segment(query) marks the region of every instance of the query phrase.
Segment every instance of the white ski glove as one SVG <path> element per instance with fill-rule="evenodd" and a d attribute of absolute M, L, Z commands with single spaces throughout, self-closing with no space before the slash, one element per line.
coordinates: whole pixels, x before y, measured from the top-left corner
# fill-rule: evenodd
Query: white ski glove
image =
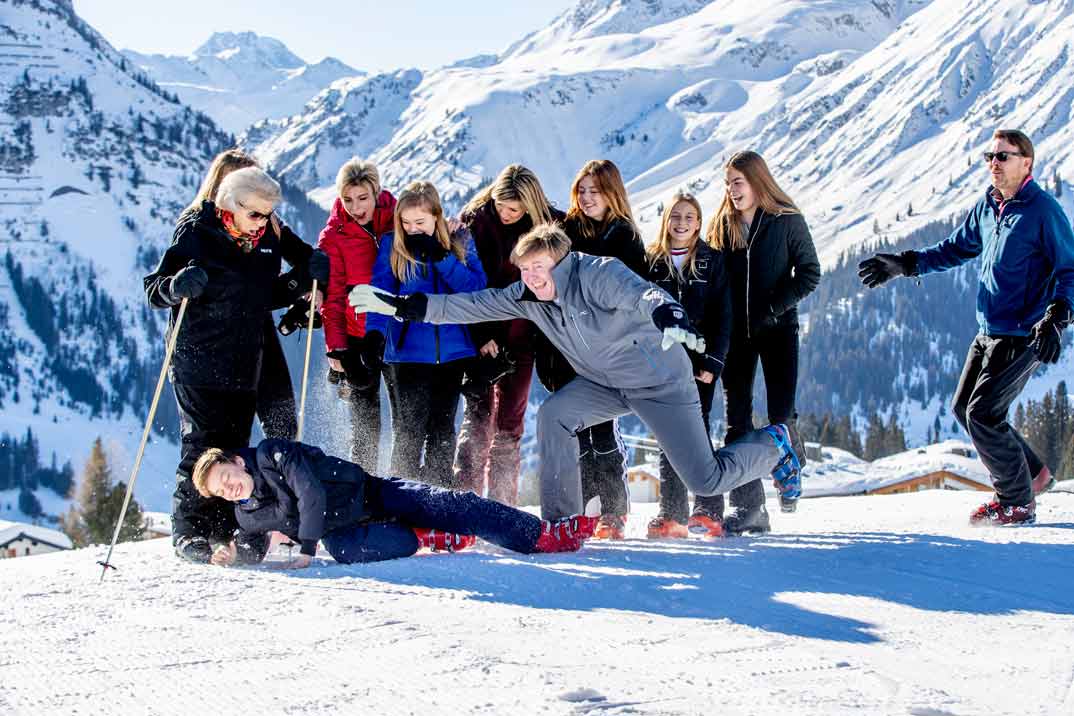
<path fill-rule="evenodd" d="M 704 339 L 691 332 L 686 329 L 679 327 L 670 327 L 664 329 L 661 344 L 661 348 L 666 351 L 670 349 L 675 343 L 681 343 L 688 349 L 700 353 L 704 353 L 705 349 L 705 343 Z"/>
<path fill-rule="evenodd" d="M 683 344 L 687 349 L 700 353 L 705 353 L 705 342 L 703 338 L 695 333 L 684 310 L 676 304 L 664 304 L 653 310 L 652 319 L 657 328 L 661 330 L 663 335 L 661 345 L 662 349 L 666 351 L 677 343 Z"/>
<path fill-rule="evenodd" d="M 393 316 L 401 320 L 423 321 L 427 305 L 427 296 L 421 292 L 404 296 L 399 296 L 378 290 L 367 284 L 362 284 L 352 289 L 349 295 L 349 302 L 356 313 L 374 313 Z"/>

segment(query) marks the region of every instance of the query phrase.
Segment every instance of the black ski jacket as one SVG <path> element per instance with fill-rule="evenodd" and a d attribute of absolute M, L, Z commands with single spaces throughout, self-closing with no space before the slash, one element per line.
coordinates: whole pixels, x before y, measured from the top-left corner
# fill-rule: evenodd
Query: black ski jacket
<path fill-rule="evenodd" d="M 370 515 L 365 505 L 365 481 L 368 474 L 354 463 L 326 455 L 317 447 L 282 439 L 265 439 L 255 448 L 238 451 L 254 481 L 253 493 L 248 500 L 234 505 L 235 515 L 242 532 L 260 534 L 276 530 L 301 543 L 301 553 L 313 556 L 318 542 L 324 534 L 338 528 L 356 524 L 369 519 Z"/>
<path fill-rule="evenodd" d="M 626 220 L 616 219 L 596 227 L 596 231 L 592 237 L 586 237 L 583 233 L 583 222 L 589 220 L 578 217 L 571 217 L 563 221 L 563 229 L 571 241 L 571 250 L 600 257 L 611 257 L 619 259 L 636 274 L 648 280 L 648 264 L 642 239 L 634 226 Z M 569 363 L 543 334 L 538 333 L 535 339 L 535 370 L 539 380 L 545 388 L 552 392 L 562 387 L 577 375 Z"/>
<path fill-rule="evenodd" d="M 169 293 L 170 279 L 192 261 L 208 274 L 208 283 L 202 295 L 190 301 L 177 339 L 169 376 L 173 383 L 221 389 L 253 390 L 257 388 L 264 335 L 263 328 L 273 309 L 289 305 L 300 295 L 311 290 L 311 280 L 306 268 L 313 249 L 283 224 L 278 237 L 271 221 L 256 247 L 249 253 L 244 253 L 223 227 L 212 202 L 205 202 L 200 212 L 184 215 L 177 226 L 173 239 L 154 272 L 144 278 L 144 288 L 150 305 L 157 308 L 172 308 L 169 331 L 178 313 L 179 300 Z M 281 277 L 281 259 L 286 260 L 295 270 Z"/>
<path fill-rule="evenodd" d="M 730 286 L 724 264 L 723 254 L 711 248 L 703 242 L 699 241 L 694 261 L 694 271 L 684 276 L 667 261 L 660 259 L 650 264 L 648 279 L 669 293 L 685 310 L 693 327 L 705 339 L 706 353 L 702 355 L 688 350 L 695 373 L 706 370 L 720 376 L 723 369 L 730 341 L 732 321 L 732 307 Z"/>
<path fill-rule="evenodd" d="M 799 214 L 772 215 L 759 208 L 747 235 L 747 249 L 726 252 L 725 259 L 731 285 L 734 310 L 734 330 L 751 338 L 771 327 L 798 325 L 797 304 L 819 285 L 821 270 L 810 232 L 803 216 Z"/>

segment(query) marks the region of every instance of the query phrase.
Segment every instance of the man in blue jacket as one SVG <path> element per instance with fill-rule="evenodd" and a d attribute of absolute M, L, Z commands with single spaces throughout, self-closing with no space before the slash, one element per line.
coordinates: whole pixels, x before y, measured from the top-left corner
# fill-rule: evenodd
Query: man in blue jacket
<path fill-rule="evenodd" d="M 992 185 L 952 235 L 929 249 L 892 254 L 880 254 L 859 264 L 859 273 L 865 285 L 873 289 L 895 276 L 918 276 L 953 268 L 981 256 L 977 309 L 980 332 L 971 345 L 952 405 L 955 415 L 972 440 L 993 481 L 996 497 L 971 513 L 970 524 L 1026 524 L 1035 522 L 1035 496 L 1055 485 L 1049 470 L 1007 420 L 1008 410 L 1040 363 L 1057 363 L 1060 354 L 1062 332 L 1074 319 L 1074 232 L 1059 203 L 1033 180 L 1034 149 L 1030 138 L 1019 130 L 996 130 L 990 150 L 984 153 Z"/>

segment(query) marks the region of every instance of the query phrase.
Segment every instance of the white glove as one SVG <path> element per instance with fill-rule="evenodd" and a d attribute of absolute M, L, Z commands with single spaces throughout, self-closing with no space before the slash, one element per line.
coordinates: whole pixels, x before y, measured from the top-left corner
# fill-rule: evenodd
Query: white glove
<path fill-rule="evenodd" d="M 663 336 L 661 344 L 661 348 L 666 351 L 677 343 L 684 344 L 687 349 L 700 353 L 705 353 L 705 343 L 704 338 L 698 336 L 692 332 L 680 327 L 669 327 L 663 330 Z"/>
<path fill-rule="evenodd" d="M 352 289 L 348 298 L 350 304 L 357 313 L 376 313 L 391 316 L 395 316 L 397 312 L 397 304 L 388 302 L 398 297 L 378 290 L 368 284 L 361 284 Z"/>

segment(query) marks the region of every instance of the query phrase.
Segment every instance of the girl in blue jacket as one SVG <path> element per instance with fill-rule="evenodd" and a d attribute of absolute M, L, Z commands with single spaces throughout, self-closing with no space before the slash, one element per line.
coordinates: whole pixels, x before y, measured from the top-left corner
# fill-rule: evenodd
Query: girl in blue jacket
<path fill-rule="evenodd" d="M 366 333 L 374 333 L 373 344 L 381 346 L 392 416 L 393 436 L 391 474 L 440 486 L 451 486 L 455 435 L 455 421 L 464 367 L 476 351 L 467 328 L 460 325 L 434 325 L 422 322 L 401 321 L 370 313 Z M 429 182 L 414 182 L 399 195 L 394 214 L 394 232 L 382 238 L 371 282 L 377 288 L 403 295 L 415 293 L 446 294 L 475 291 L 486 287 L 486 279 L 469 232 L 464 228 L 449 233 L 437 189 Z"/>

